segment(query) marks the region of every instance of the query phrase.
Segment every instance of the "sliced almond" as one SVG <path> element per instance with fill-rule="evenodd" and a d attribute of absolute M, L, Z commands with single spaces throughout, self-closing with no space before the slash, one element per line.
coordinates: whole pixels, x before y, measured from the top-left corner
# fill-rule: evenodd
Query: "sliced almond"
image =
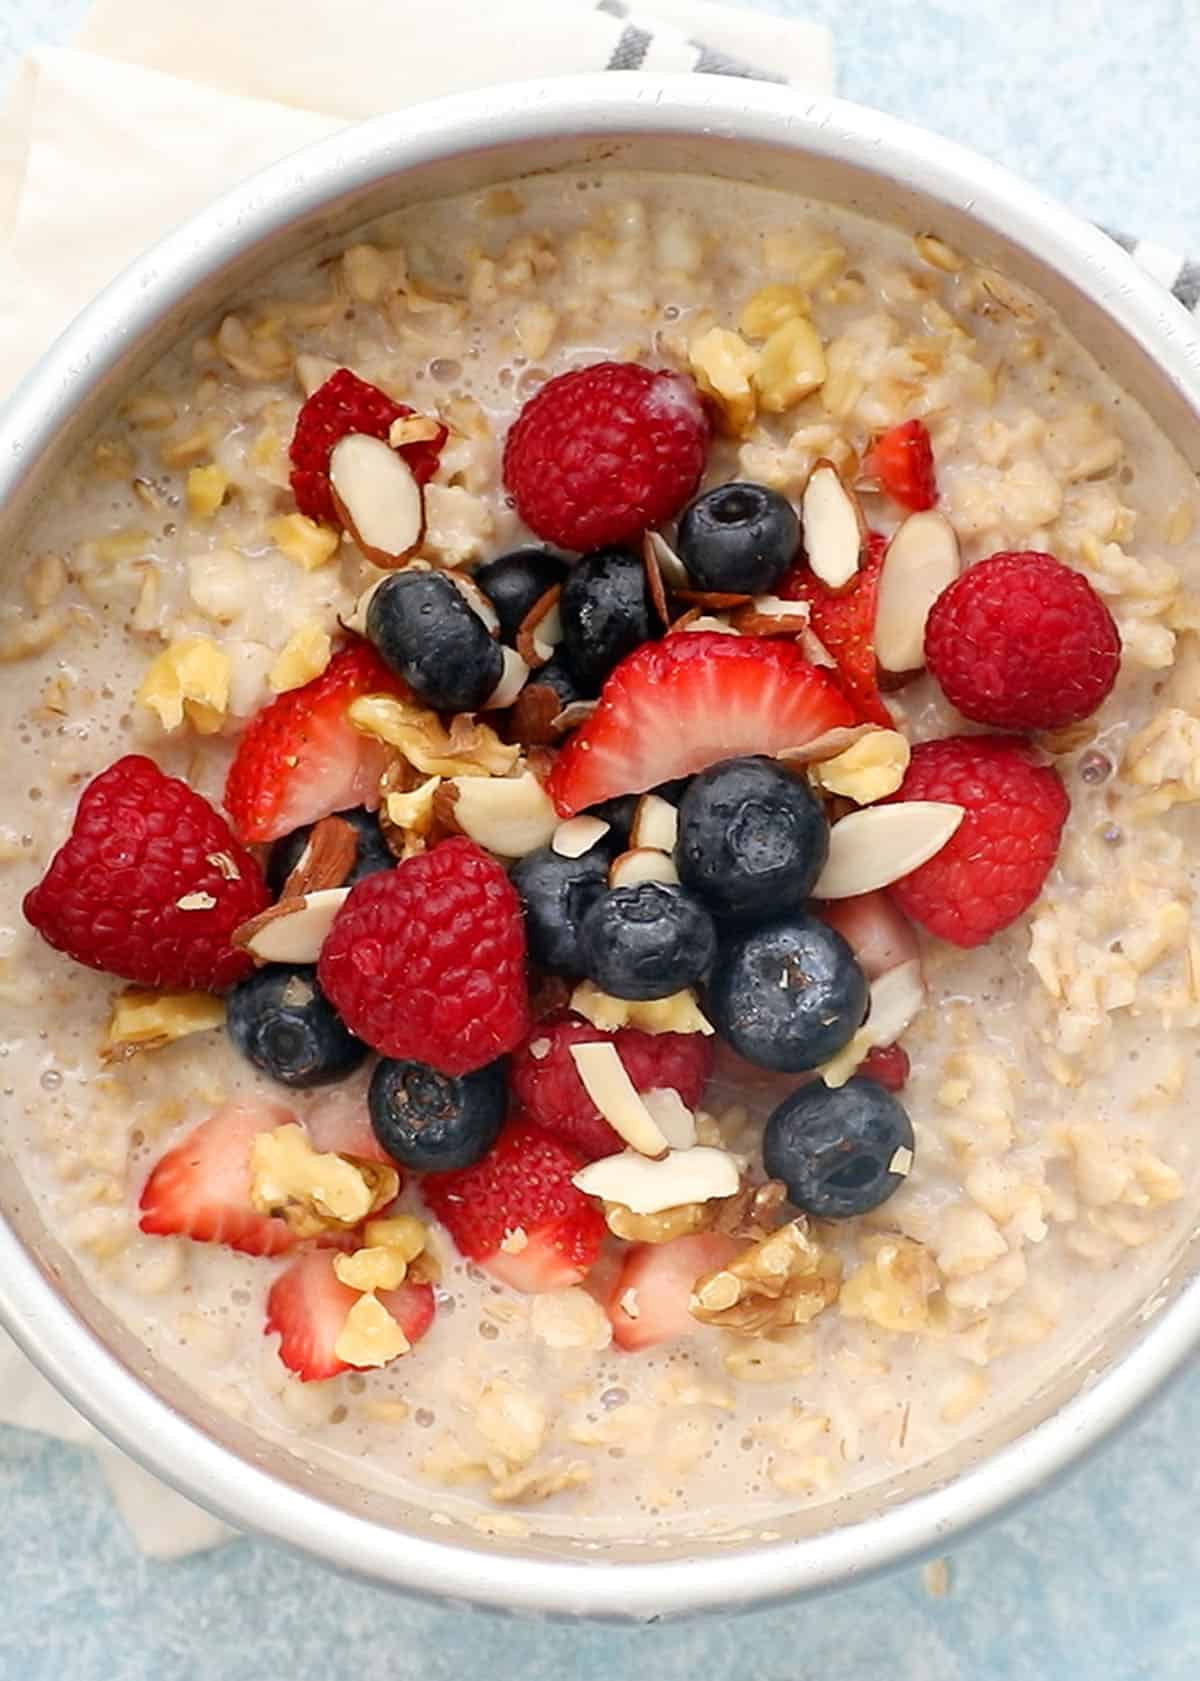
<path fill-rule="evenodd" d="M 415 413 L 397 418 L 389 428 L 388 443 L 394 449 L 400 449 L 408 445 L 425 442 L 431 442 L 442 436 L 444 429 L 440 422 L 429 416 Z"/>
<path fill-rule="evenodd" d="M 326 357 L 310 353 L 302 353 L 295 358 L 294 369 L 297 380 L 306 396 L 310 397 L 338 371 L 341 365 Z"/>
<path fill-rule="evenodd" d="M 822 459 L 814 467 L 803 494 L 802 505 L 804 546 L 809 566 L 820 581 L 833 591 L 845 588 L 857 573 L 866 535 L 865 522 L 857 502 L 830 461 Z"/>
<path fill-rule="evenodd" d="M 668 1087 L 655 1088 L 641 1094 L 642 1102 L 672 1150 L 684 1150 L 692 1148 L 696 1142 L 696 1122 L 694 1113 L 689 1109 L 675 1089 Z"/>
<path fill-rule="evenodd" d="M 668 634 L 674 634 L 688 630 L 702 617 L 698 608 L 692 607 L 669 624 L 668 629 Z"/>
<path fill-rule="evenodd" d="M 602 1115 L 625 1142 L 643 1156 L 655 1158 L 665 1156 L 670 1147 L 669 1140 L 654 1120 L 635 1087 L 612 1042 L 600 1041 L 570 1046 L 570 1052 L 585 1090 Z"/>
<path fill-rule="evenodd" d="M 688 632 L 704 632 L 735 635 L 740 634 L 729 622 L 710 614 L 702 614 L 695 610 L 697 616 L 686 615 L 672 627 L 672 630 Z"/>
<path fill-rule="evenodd" d="M 541 596 L 526 615 L 518 629 L 515 641 L 517 650 L 531 669 L 537 669 L 551 658 L 558 643 L 562 637 L 562 628 L 559 610 L 560 585 L 554 585 Z"/>
<path fill-rule="evenodd" d="M 838 727 L 825 732 L 803 746 L 778 750 L 774 756 L 784 763 L 802 765 L 817 763 L 836 757 L 879 727 L 870 723 L 856 726 Z"/>
<path fill-rule="evenodd" d="M 586 1194 L 622 1204 L 636 1214 L 650 1214 L 678 1206 L 732 1196 L 739 1189 L 739 1169 L 733 1156 L 722 1150 L 702 1145 L 671 1152 L 655 1161 L 631 1149 L 591 1163 L 573 1176 L 573 1184 Z"/>
<path fill-rule="evenodd" d="M 280 895 L 280 901 L 301 897 L 322 890 L 342 887 L 353 869 L 357 854 L 357 835 L 352 825 L 343 818 L 332 816 L 319 820 L 312 829 L 297 863 L 286 879 Z"/>
<path fill-rule="evenodd" d="M 331 452 L 329 466 L 330 485 L 336 509 L 355 542 L 369 560 L 383 568 L 394 569 L 417 550 L 424 532 L 425 516 L 423 493 L 406 461 L 382 440 L 353 432 L 340 439 Z"/>
<path fill-rule="evenodd" d="M 232 935 L 232 943 L 247 951 L 261 963 L 312 964 L 318 961 L 322 945 L 350 891 L 346 886 L 319 890 L 302 896 L 282 900 L 240 926 Z"/>
<path fill-rule="evenodd" d="M 678 809 L 674 804 L 658 795 L 650 793 L 641 796 L 638 801 L 630 831 L 630 844 L 632 849 L 651 848 L 669 855 L 673 853 L 678 835 Z"/>
<path fill-rule="evenodd" d="M 599 702 L 594 700 L 581 700 L 570 703 L 559 712 L 554 721 L 555 726 L 563 734 L 578 727 L 590 719 L 596 710 Z"/>
<path fill-rule="evenodd" d="M 659 572 L 667 589 L 673 592 L 690 587 L 691 579 L 685 564 L 665 538 L 658 531 L 648 531 L 644 539 L 644 545 L 653 549 Z"/>
<path fill-rule="evenodd" d="M 661 624 L 665 627 L 670 624 L 670 611 L 657 548 L 651 540 L 651 534 L 647 533 L 642 545 L 642 555 L 648 591 Z"/>
<path fill-rule="evenodd" d="M 910 514 L 895 532 L 886 551 L 879 577 L 874 636 L 877 661 L 885 670 L 897 675 L 923 669 L 926 622 L 933 604 L 960 573 L 961 561 L 957 537 L 948 520 L 934 509 Z"/>
<path fill-rule="evenodd" d="M 946 802 L 906 801 L 852 812 L 831 827 L 828 859 L 812 892 L 817 899 L 841 899 L 880 889 L 907 875 L 935 856 L 956 832 L 965 815 L 964 807 Z"/>
<path fill-rule="evenodd" d="M 501 649 L 503 663 L 501 678 L 492 693 L 482 704 L 480 710 L 502 710 L 514 705 L 521 693 L 530 675 L 529 667 L 516 650 L 504 645 Z"/>
<path fill-rule="evenodd" d="M 807 628 L 801 635 L 799 640 L 802 653 L 809 663 L 820 668 L 837 670 L 837 662 L 811 628 Z"/>
<path fill-rule="evenodd" d="M 558 814 L 538 779 L 530 770 L 514 777 L 486 778 L 467 776 L 453 777 L 448 785 L 456 791 L 453 809 L 454 820 L 458 828 L 482 847 L 505 858 L 519 858 L 549 843 L 559 823 Z"/>
<path fill-rule="evenodd" d="M 570 859 L 576 859 L 582 856 L 609 832 L 611 825 L 601 818 L 584 814 L 559 823 L 550 842 L 551 848 L 557 855 Z"/>
<path fill-rule="evenodd" d="M 658 882 L 666 884 L 677 884 L 679 877 L 673 859 L 665 853 L 654 848 L 642 847 L 628 850 L 620 854 L 610 866 L 608 879 L 610 888 L 637 886 L 647 882 Z"/>
<path fill-rule="evenodd" d="M 920 961 L 913 959 L 888 971 L 873 982 L 870 989 L 870 1005 L 867 1019 L 844 1048 L 818 1071 L 829 1088 L 836 1088 L 845 1084 L 873 1048 L 894 1045 L 917 1016 L 925 1003 L 926 992 Z"/>
<path fill-rule="evenodd" d="M 787 601 L 772 595 L 754 597 L 750 602 L 734 611 L 730 620 L 733 627 L 742 635 L 772 636 L 801 635 L 809 629 L 811 609 L 807 601 Z"/>
<path fill-rule="evenodd" d="M 733 592 L 709 591 L 684 588 L 674 592 L 679 599 L 699 608 L 717 612 L 747 605 L 752 599 L 749 595 Z"/>
<path fill-rule="evenodd" d="M 469 606 L 481 620 L 491 635 L 498 638 L 500 633 L 500 621 L 492 601 L 470 576 L 454 571 L 447 571 L 446 574 L 455 585 Z"/>

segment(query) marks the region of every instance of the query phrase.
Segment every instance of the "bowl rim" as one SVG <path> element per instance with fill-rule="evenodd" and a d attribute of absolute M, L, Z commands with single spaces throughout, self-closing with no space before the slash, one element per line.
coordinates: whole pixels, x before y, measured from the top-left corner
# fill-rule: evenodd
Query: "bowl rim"
<path fill-rule="evenodd" d="M 50 443 L 63 418 L 123 359 L 134 327 L 145 326 L 189 293 L 212 267 L 241 255 L 334 198 L 422 163 L 511 142 L 635 133 L 723 137 L 804 151 L 914 184 L 996 229 L 1095 300 L 1155 363 L 1159 375 L 1200 421 L 1200 333 L 1181 307 L 1113 241 L 999 166 L 908 123 L 845 102 L 809 96 L 788 88 L 716 76 L 599 73 L 498 86 L 433 101 L 347 128 L 254 175 L 177 228 L 128 267 L 69 326 L 0 411 L 0 509 Z M 733 1609 L 846 1584 L 932 1550 L 1039 1489 L 1129 1419 L 1200 1343 L 1200 1277 L 1190 1276 L 1133 1345 L 1050 1417 L 945 1483 L 852 1525 L 793 1540 L 668 1560 L 608 1564 L 594 1552 L 560 1560 L 420 1538 L 329 1504 L 249 1463 L 186 1420 L 142 1383 L 75 1314 L 5 1222 L 0 1219 L 0 1320 L 43 1373 L 102 1432 L 157 1476 L 236 1526 L 285 1542 L 343 1570 L 418 1594 L 522 1612 L 643 1620 L 712 1608 Z"/>

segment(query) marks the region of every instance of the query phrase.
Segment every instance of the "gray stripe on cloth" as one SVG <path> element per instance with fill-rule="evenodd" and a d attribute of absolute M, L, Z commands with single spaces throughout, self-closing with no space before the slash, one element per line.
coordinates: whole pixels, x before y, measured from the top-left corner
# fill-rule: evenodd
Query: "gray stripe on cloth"
<path fill-rule="evenodd" d="M 1185 262 L 1172 290 L 1176 298 L 1189 310 L 1196 311 L 1200 303 L 1200 262 Z"/>
<path fill-rule="evenodd" d="M 625 18 L 628 14 L 628 7 L 620 0 L 599 0 L 596 6 L 597 10 L 619 19 Z"/>
<path fill-rule="evenodd" d="M 694 67 L 695 72 L 741 77 L 776 83 L 786 83 L 787 78 L 751 65 L 725 52 L 708 46 L 702 42 L 693 40 L 692 44 L 698 48 L 698 57 Z"/>
<path fill-rule="evenodd" d="M 606 68 L 611 71 L 620 70 L 636 70 L 641 67 L 653 38 L 649 32 L 630 23 L 625 28 L 613 51 Z"/>

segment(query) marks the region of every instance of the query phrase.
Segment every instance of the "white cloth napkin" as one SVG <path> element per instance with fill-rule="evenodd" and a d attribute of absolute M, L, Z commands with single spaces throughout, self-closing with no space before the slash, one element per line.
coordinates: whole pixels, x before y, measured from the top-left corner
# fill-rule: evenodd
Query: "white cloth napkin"
<path fill-rule="evenodd" d="M 0 398 L 86 302 L 150 242 L 247 174 L 351 122 L 440 94 L 516 79 L 600 69 L 716 72 L 788 82 L 813 94 L 832 91 L 832 45 L 824 28 L 698 0 L 651 0 L 653 12 L 633 14 L 618 0 L 508 0 L 502 15 L 471 0 L 175 0 L 98 0 L 74 48 L 38 51 L 23 65 L 14 95 L 0 118 L 0 344 Z M 34 1370 L 0 1330 L 0 1420 L 95 1448 L 118 1507 L 146 1553 L 167 1559 L 215 1545 L 233 1532 L 161 1484 L 102 1439 Z"/>

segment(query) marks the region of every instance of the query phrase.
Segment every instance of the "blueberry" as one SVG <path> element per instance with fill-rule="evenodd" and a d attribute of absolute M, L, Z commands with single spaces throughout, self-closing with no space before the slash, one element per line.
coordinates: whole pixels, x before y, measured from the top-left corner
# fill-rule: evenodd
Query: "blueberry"
<path fill-rule="evenodd" d="M 800 1087 L 776 1108 L 767 1121 L 763 1137 L 763 1162 L 769 1176 L 786 1184 L 789 1200 L 798 1208 L 820 1218 L 840 1219 L 864 1214 L 889 1198 L 903 1184 L 914 1146 L 913 1128 L 903 1106 L 876 1081 L 856 1076 L 836 1090 L 819 1081 Z M 892 1168 L 898 1151 L 910 1152 L 898 1165 L 906 1171 Z"/>
<path fill-rule="evenodd" d="M 566 572 L 566 561 L 551 550 L 535 546 L 516 549 L 481 566 L 473 575 L 473 580 L 491 600 L 499 619 L 502 639 L 512 643 L 522 622 L 535 603 L 552 587 L 562 582 Z"/>
<path fill-rule="evenodd" d="M 479 1160 L 492 1147 L 503 1125 L 507 1104 L 507 1083 L 503 1058 L 465 1076 L 447 1076 L 418 1061 L 381 1059 L 371 1077 L 368 1096 L 371 1125 L 378 1143 L 395 1161 L 416 1172 L 433 1173 L 462 1169 Z"/>
<path fill-rule="evenodd" d="M 640 557 L 627 550 L 615 548 L 598 550 L 581 558 L 568 574 L 559 600 L 563 635 L 562 649 L 573 672 L 585 688 L 594 692 L 620 660 L 657 633 L 655 612 L 649 593 L 644 565 Z"/>
<path fill-rule="evenodd" d="M 822 806 L 801 778 L 766 757 L 742 757 L 719 764 L 694 777 L 681 803 L 676 861 L 681 879 L 720 915 L 739 917 L 767 916 L 800 907 L 810 894 L 828 854 L 828 823 Z"/>
<path fill-rule="evenodd" d="M 393 867 L 397 861 L 387 845 L 375 814 L 358 807 L 333 814 L 354 827 L 357 837 L 357 847 L 354 865 L 344 885 L 351 885 L 366 876 Z M 277 897 L 286 880 L 298 862 L 314 825 L 305 825 L 274 843 L 269 854 L 266 872 L 267 883 Z"/>
<path fill-rule="evenodd" d="M 281 1084 L 297 1089 L 339 1081 L 361 1064 L 369 1048 L 349 1032 L 318 985 L 314 968 L 267 965 L 234 988 L 227 1000 L 227 1029 L 236 1047 L 258 1069 Z"/>
<path fill-rule="evenodd" d="M 515 863 L 510 876 L 524 907 L 527 942 L 532 959 L 551 972 L 572 977 L 581 976 L 586 971 L 579 943 L 580 927 L 588 910 L 607 890 L 607 873 L 611 849 L 606 837 L 578 858 L 564 858 L 547 846 L 526 855 Z"/>
<path fill-rule="evenodd" d="M 804 1072 L 818 1067 L 843 1047 L 866 1018 L 869 986 L 846 941 L 823 921 L 805 913 L 792 913 L 751 930 L 735 934 L 722 945 L 707 992 L 708 1014 L 719 1033 L 738 1054 L 760 1067 L 785 1072 Z"/>
<path fill-rule="evenodd" d="M 695 585 L 701 589 L 755 595 L 773 590 L 794 562 L 800 546 L 800 524 L 793 506 L 779 493 L 754 483 L 730 482 L 699 495 L 683 512 L 677 530 L 677 551 Z"/>
<path fill-rule="evenodd" d="M 607 838 L 618 851 L 628 847 L 633 822 L 641 795 L 630 794 L 613 797 L 587 809 L 586 815 L 597 817 L 610 824 L 611 833 Z M 677 806 L 689 784 L 689 778 L 680 778 L 663 783 L 650 791 Z"/>
<path fill-rule="evenodd" d="M 653 881 L 607 891 L 586 913 L 579 933 L 586 975 L 610 996 L 633 1000 L 648 1000 L 666 997 L 700 981 L 712 966 L 717 950 L 715 924 L 700 902 L 680 887 Z"/>
<path fill-rule="evenodd" d="M 504 666 L 501 647 L 446 573 L 430 571 L 400 571 L 389 574 L 372 594 L 367 611 L 366 634 L 386 663 L 408 683 L 418 698 L 437 710 L 460 712 L 476 710 L 497 686 Z"/>
<path fill-rule="evenodd" d="M 543 684 L 552 688 L 559 699 L 563 708 L 577 701 L 587 698 L 561 653 L 555 653 L 547 663 L 531 673 L 529 680 L 530 684 Z"/>

